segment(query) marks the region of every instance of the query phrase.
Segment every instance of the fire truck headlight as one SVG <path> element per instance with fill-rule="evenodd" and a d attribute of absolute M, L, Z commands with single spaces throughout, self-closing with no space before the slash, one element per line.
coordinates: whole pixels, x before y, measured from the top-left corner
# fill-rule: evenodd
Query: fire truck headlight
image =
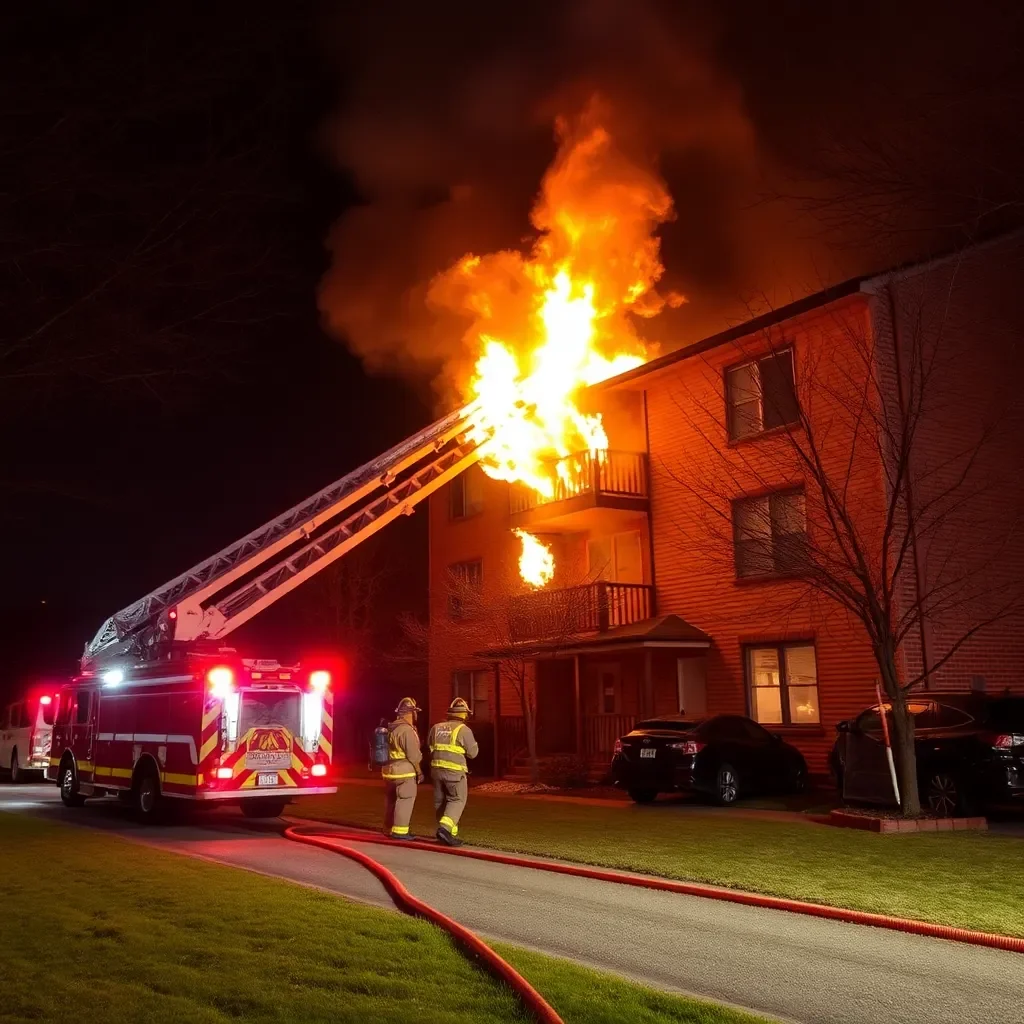
<path fill-rule="evenodd" d="M 121 684 L 124 680 L 124 672 L 119 669 L 111 669 L 103 674 L 102 679 L 104 685 L 113 687 Z"/>

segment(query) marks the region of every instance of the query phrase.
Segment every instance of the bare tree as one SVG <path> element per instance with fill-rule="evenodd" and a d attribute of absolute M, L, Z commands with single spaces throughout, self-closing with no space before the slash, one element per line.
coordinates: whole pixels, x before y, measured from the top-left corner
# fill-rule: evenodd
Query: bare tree
<path fill-rule="evenodd" d="M 409 647 L 448 664 L 472 657 L 497 667 L 503 683 L 510 683 L 520 705 L 532 784 L 538 783 L 535 665 L 538 658 L 553 658 L 591 629 L 595 617 L 593 589 L 584 578 L 577 579 L 569 570 L 558 570 L 557 585 L 534 589 L 523 582 L 512 563 L 496 579 L 488 578 L 485 587 L 479 579 L 452 570 L 446 574 L 444 589 L 445 616 L 430 622 L 408 616 L 402 622 Z M 494 708 L 496 729 L 500 708 Z"/>
<path fill-rule="evenodd" d="M 788 342 L 772 327 L 758 333 L 730 355 L 741 367 L 723 376 L 723 364 L 705 360 L 700 382 L 686 385 L 675 401 L 682 418 L 702 443 L 703 457 L 685 471 L 670 466 L 670 476 L 692 497 L 693 521 L 680 523 L 688 542 L 703 538 L 731 576 L 790 578 L 789 586 L 775 588 L 780 612 L 816 597 L 857 620 L 865 629 L 891 711 L 903 814 L 920 814 L 913 722 L 906 696 L 949 662 L 975 635 L 1021 608 L 1020 590 L 1013 575 L 997 571 L 1015 539 L 1016 513 L 1001 516 L 990 510 L 994 487 L 985 453 L 1001 420 L 998 408 L 975 409 L 958 437 L 948 429 L 937 446 L 935 428 L 959 397 L 948 319 L 924 294 L 912 299 L 889 283 L 879 290 L 873 325 L 865 315 L 836 314 L 818 341 Z M 941 622 L 942 647 L 925 653 L 922 632 Z M 774 428 L 754 444 L 730 444 L 728 440 Z M 890 321 L 891 331 L 876 329 Z"/>

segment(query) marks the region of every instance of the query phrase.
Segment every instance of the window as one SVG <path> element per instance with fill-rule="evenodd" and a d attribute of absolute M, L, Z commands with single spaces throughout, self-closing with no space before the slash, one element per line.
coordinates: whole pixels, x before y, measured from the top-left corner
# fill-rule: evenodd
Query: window
<path fill-rule="evenodd" d="M 643 565 L 641 540 L 639 531 L 629 531 L 622 533 L 589 539 L 587 543 L 588 565 L 589 573 L 594 579 L 612 582 L 643 584 Z"/>
<path fill-rule="evenodd" d="M 461 619 L 469 617 L 473 614 L 474 606 L 479 600 L 482 583 L 482 561 L 477 560 L 452 564 L 449 568 L 450 580 L 450 590 L 448 598 L 449 616 L 453 619 Z"/>
<path fill-rule="evenodd" d="M 617 714 L 618 671 L 601 671 L 600 677 L 601 714 Z"/>
<path fill-rule="evenodd" d="M 479 720 L 488 721 L 492 718 L 489 698 L 488 677 L 490 673 L 486 670 L 465 670 L 454 672 L 452 678 L 452 698 L 461 697 L 466 700 L 475 718 Z"/>
<path fill-rule="evenodd" d="M 73 697 L 71 692 L 66 691 L 58 696 L 58 707 L 56 715 L 57 724 L 66 725 L 71 723 L 71 712 Z"/>
<path fill-rule="evenodd" d="M 14 704 L 9 707 L 9 710 L 6 728 L 11 729 L 17 729 L 21 728 L 21 704 Z"/>
<path fill-rule="evenodd" d="M 19 727 L 23 729 L 32 727 L 31 714 L 27 703 L 20 704 L 20 712 Z"/>
<path fill-rule="evenodd" d="M 746 578 L 792 574 L 807 564 L 807 543 L 805 501 L 803 489 L 777 492 L 762 496 L 733 501 L 733 519 L 736 573 L 739 578 Z"/>
<path fill-rule="evenodd" d="M 89 722 L 90 694 L 88 691 L 79 691 L 77 696 L 76 713 L 76 724 L 85 724 Z"/>
<path fill-rule="evenodd" d="M 750 689 L 751 718 L 762 725 L 801 725 L 818 724 L 820 720 L 815 650 L 812 644 L 784 644 L 751 647 L 747 649 L 747 670 Z"/>
<path fill-rule="evenodd" d="M 449 506 L 450 518 L 454 520 L 470 517 L 480 512 L 483 507 L 483 482 L 480 470 L 473 466 L 454 478 L 449 485 Z"/>
<path fill-rule="evenodd" d="M 728 430 L 730 441 L 755 436 L 767 430 L 797 422 L 799 415 L 794 382 L 793 351 L 789 349 L 730 369 L 726 375 L 726 389 Z"/>

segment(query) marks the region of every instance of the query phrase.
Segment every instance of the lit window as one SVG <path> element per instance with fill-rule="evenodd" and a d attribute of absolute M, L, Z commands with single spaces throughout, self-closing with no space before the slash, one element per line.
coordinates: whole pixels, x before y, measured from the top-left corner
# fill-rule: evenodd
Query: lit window
<path fill-rule="evenodd" d="M 747 647 L 747 673 L 750 692 L 751 718 L 763 725 L 811 725 L 820 723 L 815 647 L 810 644 L 784 644 Z"/>

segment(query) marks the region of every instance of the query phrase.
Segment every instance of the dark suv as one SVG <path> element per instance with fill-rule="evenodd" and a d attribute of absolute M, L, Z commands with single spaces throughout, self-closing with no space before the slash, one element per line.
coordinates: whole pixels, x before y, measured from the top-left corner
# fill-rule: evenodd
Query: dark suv
<path fill-rule="evenodd" d="M 908 706 L 914 716 L 918 775 L 922 803 L 934 812 L 945 816 L 966 814 L 978 809 L 1015 804 L 1024 807 L 1024 697 L 960 691 L 913 694 L 908 699 Z M 843 798 L 879 805 L 896 805 L 886 758 L 878 705 L 837 726 L 838 736 L 831 755 L 831 766 Z"/>

